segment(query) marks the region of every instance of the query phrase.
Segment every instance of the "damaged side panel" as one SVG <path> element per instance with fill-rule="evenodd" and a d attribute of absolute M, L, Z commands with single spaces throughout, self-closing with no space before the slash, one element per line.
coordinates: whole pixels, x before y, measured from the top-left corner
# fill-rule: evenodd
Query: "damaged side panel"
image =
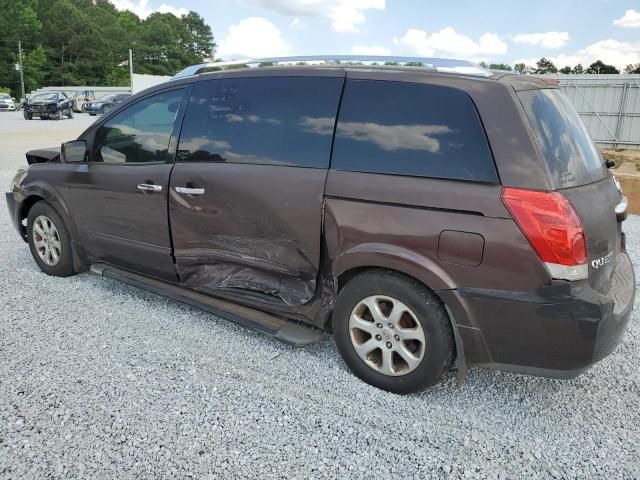
<path fill-rule="evenodd" d="M 215 293 L 220 290 L 236 289 L 268 295 L 288 305 L 301 305 L 311 300 L 315 293 L 320 259 L 323 191 L 327 170 L 294 167 L 221 163 L 186 163 L 176 165 L 172 174 L 169 209 L 176 264 L 180 279 L 186 286 Z M 176 191 L 176 187 L 192 183 L 205 190 L 203 195 L 185 195 Z"/>

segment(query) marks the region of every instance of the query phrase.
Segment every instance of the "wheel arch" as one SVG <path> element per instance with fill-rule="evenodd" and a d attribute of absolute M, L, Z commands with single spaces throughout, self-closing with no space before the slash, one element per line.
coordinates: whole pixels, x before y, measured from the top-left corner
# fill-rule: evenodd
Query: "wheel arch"
<path fill-rule="evenodd" d="M 78 232 L 66 205 L 59 195 L 49 190 L 37 185 L 31 185 L 23 192 L 24 198 L 20 206 L 20 211 L 19 220 L 21 227 L 21 232 L 24 240 L 28 241 L 26 228 L 22 224 L 28 217 L 30 211 L 36 203 L 42 201 L 46 203 L 58 213 L 64 222 L 71 237 L 71 241 L 73 254 L 73 260 L 74 266 L 77 272 L 86 271 L 90 265 L 83 246 L 79 240 Z"/>
<path fill-rule="evenodd" d="M 343 270 L 335 276 L 336 282 L 337 294 L 350 281 L 362 272 L 373 270 L 397 273 L 405 276 L 417 282 L 433 292 L 440 300 L 445 308 L 448 320 L 453 331 L 455 344 L 454 361 L 458 371 L 458 385 L 462 384 L 468 372 L 468 366 L 466 360 L 464 345 L 462 337 L 452 311 L 454 306 L 448 305 L 447 298 L 442 296 L 437 289 L 424 281 L 425 277 L 429 277 L 429 275 L 423 275 L 417 276 L 412 273 L 411 269 L 394 268 L 387 265 L 383 266 L 377 264 L 383 262 L 372 262 L 376 264 L 363 265 L 359 265 Z M 326 320 L 326 329 L 332 330 L 332 314 Z"/>

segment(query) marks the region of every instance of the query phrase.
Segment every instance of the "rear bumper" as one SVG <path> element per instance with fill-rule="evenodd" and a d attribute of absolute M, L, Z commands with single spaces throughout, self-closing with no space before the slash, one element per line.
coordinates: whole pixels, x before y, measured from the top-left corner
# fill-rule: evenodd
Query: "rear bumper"
<path fill-rule="evenodd" d="M 554 281 L 551 285 L 533 292 L 518 292 L 475 289 L 462 289 L 439 293 L 452 312 L 456 321 L 459 338 L 462 344 L 467 365 L 493 368 L 558 378 L 570 378 L 575 377 L 612 352 L 621 341 L 631 316 L 635 294 L 635 277 L 633 267 L 627 253 L 620 253 L 617 258 L 611 287 L 608 293 L 604 295 L 592 289 L 587 282 L 572 282 Z"/>

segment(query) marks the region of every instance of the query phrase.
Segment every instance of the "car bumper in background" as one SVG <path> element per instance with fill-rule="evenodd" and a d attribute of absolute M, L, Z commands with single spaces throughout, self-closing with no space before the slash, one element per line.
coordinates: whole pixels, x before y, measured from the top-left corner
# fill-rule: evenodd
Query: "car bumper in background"
<path fill-rule="evenodd" d="M 632 264 L 627 254 L 621 252 L 617 258 L 610 289 L 607 294 L 601 294 L 590 287 L 587 281 L 579 282 L 554 281 L 551 285 L 534 292 L 517 292 L 480 289 L 462 289 L 438 292 L 451 310 L 456 322 L 458 336 L 464 351 L 465 361 L 468 366 L 481 366 L 557 378 L 573 378 L 611 353 L 621 341 L 631 316 L 635 294 L 635 276 Z"/>

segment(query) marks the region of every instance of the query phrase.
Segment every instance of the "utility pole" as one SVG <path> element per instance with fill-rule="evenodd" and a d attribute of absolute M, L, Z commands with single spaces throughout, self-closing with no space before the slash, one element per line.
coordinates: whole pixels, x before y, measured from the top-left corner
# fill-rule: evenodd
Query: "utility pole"
<path fill-rule="evenodd" d="M 19 41 L 19 69 L 20 73 L 21 89 L 21 101 L 25 99 L 25 89 L 24 82 L 23 65 L 22 56 L 21 41 Z"/>
<path fill-rule="evenodd" d="M 133 62 L 132 49 L 129 49 L 129 66 L 130 80 L 130 84 L 131 92 L 133 95 Z"/>

